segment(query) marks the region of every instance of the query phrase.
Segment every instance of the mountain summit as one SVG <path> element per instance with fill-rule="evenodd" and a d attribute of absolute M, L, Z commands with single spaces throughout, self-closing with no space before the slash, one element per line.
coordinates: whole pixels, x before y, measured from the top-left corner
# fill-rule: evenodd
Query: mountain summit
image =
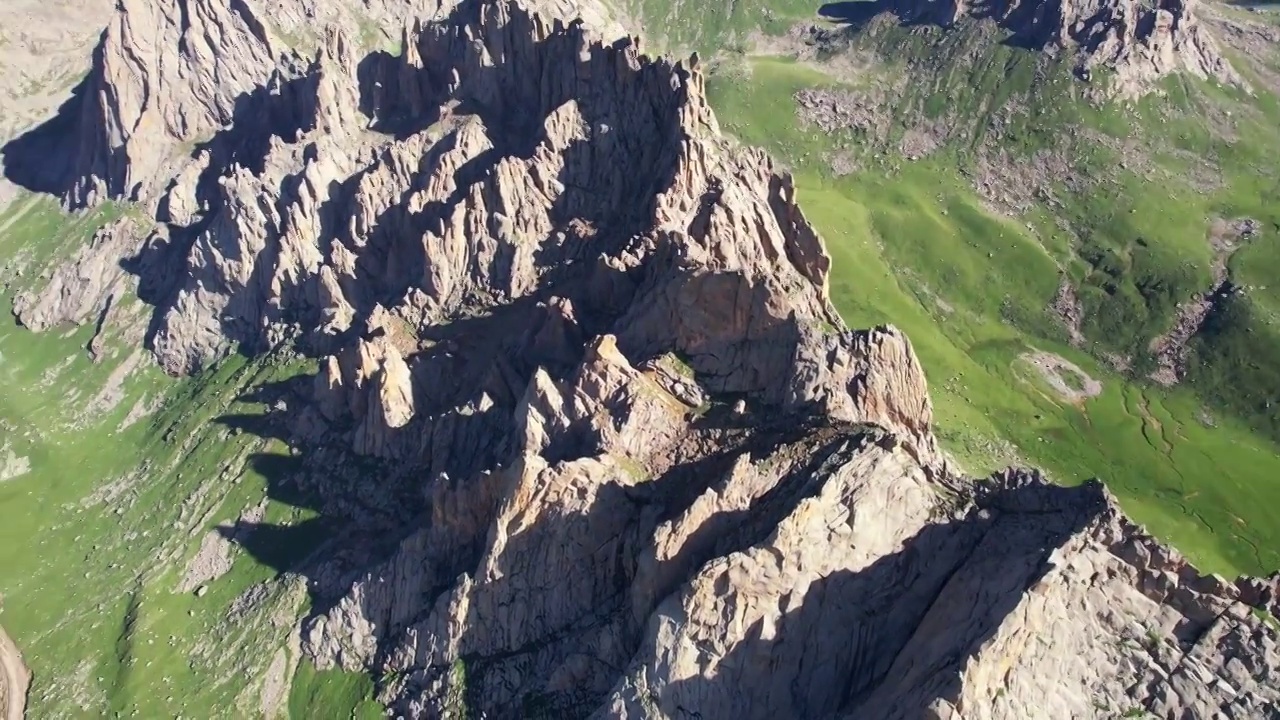
<path fill-rule="evenodd" d="M 272 582 L 305 575 L 312 603 L 293 641 L 316 666 L 371 673 L 381 699 L 400 717 L 1006 718 L 1266 716 L 1280 712 L 1280 640 L 1264 614 L 1280 611 L 1279 581 L 1204 575 L 1125 517 L 1101 483 L 1059 488 L 1032 470 L 966 478 L 937 445 L 925 375 L 906 336 L 892 326 L 851 332 L 829 302 L 831 258 L 798 205 L 791 177 L 762 153 L 725 138 L 706 99 L 701 64 L 644 56 L 635 37 L 602 37 L 608 23 L 564 19 L 574 8 L 472 0 L 428 11 L 405 25 L 395 52 L 363 46 L 351 23 L 336 18 L 309 53 L 280 37 L 281 16 L 241 0 L 126 0 L 120 4 L 70 119 L 75 149 L 59 180 L 73 204 L 128 198 L 137 212 L 106 229 L 17 310 L 30 329 L 98 321 L 123 286 L 151 308 L 142 341 L 170 375 L 207 373 L 232 353 L 308 363 L 308 373 L 256 389 L 268 411 L 236 426 L 290 446 L 289 470 L 277 481 L 317 502 L 346 529 Z M 1180 6 L 1148 11 L 1131 4 L 1099 7 L 914 7 L 914 18 L 989 14 L 1040 40 L 1074 44 L 1143 76 L 1176 64 L 1208 74 L 1229 72 Z M 252 551 L 255 528 L 227 533 Z"/>

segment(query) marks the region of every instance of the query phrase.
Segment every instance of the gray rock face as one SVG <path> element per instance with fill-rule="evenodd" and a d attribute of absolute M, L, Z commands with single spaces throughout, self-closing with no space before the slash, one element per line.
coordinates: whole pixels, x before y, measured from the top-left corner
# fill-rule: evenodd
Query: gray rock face
<path fill-rule="evenodd" d="M 94 55 L 89 79 L 78 88 L 73 110 L 77 134 L 43 150 L 60 155 L 69 149 L 72 162 L 60 178 L 46 177 L 47 171 L 31 168 L 42 183 L 65 186 L 65 201 L 75 206 L 90 206 L 111 198 L 156 200 L 172 177 L 219 132 L 234 124 L 241 139 L 245 130 L 266 123 L 268 132 L 285 136 L 291 128 L 270 125 L 281 120 L 276 113 L 262 114 L 272 95 L 290 99 L 287 84 L 299 77 L 318 46 L 324 46 L 326 28 L 343 27 L 353 43 L 385 49 L 395 47 L 404 22 L 446 19 L 458 3 L 421 0 L 365 0 L 359 3 L 317 3 L 306 0 L 178 0 L 169 4 L 145 0 L 120 0 Z M 535 4 L 547 16 L 566 20 L 581 17 L 616 36 L 622 32 L 600 5 L 573 0 L 538 0 Z M 41 159 L 29 152 L 17 161 L 29 165 Z M 185 208 L 175 208 L 175 218 L 183 218 Z M 179 177 L 176 184 L 190 183 L 191 177 Z M 333 107 L 326 99 L 319 105 Z"/>
<path fill-rule="evenodd" d="M 56 269 L 49 283 L 38 294 L 24 293 L 14 298 L 13 313 L 23 326 L 38 332 L 60 325 L 69 324 L 82 325 L 103 318 L 133 285 L 129 275 L 120 263 L 120 259 L 134 254 L 140 244 L 142 233 L 133 220 L 126 219 L 111 223 L 96 232 L 88 245 L 81 247 L 73 258 Z"/>
<path fill-rule="evenodd" d="M 84 92 L 78 152 L 80 182 L 72 191 L 72 200 L 89 204 L 109 196 L 139 197 L 154 190 L 170 151 L 179 144 L 202 140 L 235 119 L 236 100 L 264 83 L 273 67 L 275 51 L 265 25 L 248 3 L 222 0 L 178 0 L 172 3 L 158 3 L 147 0 L 122 0 L 106 31 Z"/>
<path fill-rule="evenodd" d="M 940 517 L 938 488 L 908 465 L 894 465 L 878 451 L 862 455 L 813 498 L 780 523 L 766 543 L 706 564 L 682 592 L 669 598 L 650 621 L 645 645 L 598 717 L 675 717 L 681 711 L 720 717 L 1112 717 L 1139 712 L 1160 717 L 1271 717 L 1280 708 L 1275 685 L 1276 633 L 1251 616 L 1225 583 L 1200 576 L 1124 520 L 1101 487 L 1053 488 L 1031 474 L 1010 473 L 974 487 L 962 504 Z"/>
<path fill-rule="evenodd" d="M 0 112 L 0 143 L 6 142 L 22 131 L 39 122 L 63 101 L 72 77 L 79 77 L 90 63 L 92 50 L 115 5 L 114 0 L 10 0 L 3 5 L 4 29 L 0 34 L 5 39 L 0 44 L 0 91 L 6 99 Z M 0 179 L 0 205 L 4 204 L 13 188 Z"/>
<path fill-rule="evenodd" d="M 154 231 L 117 250 L 155 311 L 151 341 L 157 360 L 172 373 L 198 372 L 235 347 L 255 353 L 282 347 L 316 359 L 316 375 L 286 384 L 265 423 L 297 449 L 303 470 L 290 481 L 320 497 L 323 513 L 351 521 L 350 545 L 303 568 L 324 609 L 302 622 L 302 648 L 319 664 L 375 673 L 381 697 L 402 717 L 1046 717 L 1112 717 L 1140 710 L 1162 717 L 1277 717 L 1277 632 L 1248 606 L 1276 608 L 1277 580 L 1206 578 L 1126 520 L 1100 484 L 1062 489 L 1021 470 L 978 481 L 960 475 L 937 446 L 925 376 L 906 336 L 892 327 L 850 332 L 828 301 L 829 255 L 795 203 L 791 179 L 762 154 L 721 137 L 696 64 L 646 58 L 631 37 L 604 43 L 590 26 L 497 0 L 429 8 L 402 30 L 400 55 L 363 51 L 343 22 L 325 32 L 314 59 L 281 59 L 248 19 L 262 10 L 204 0 L 202 18 L 226 30 L 213 53 L 194 52 L 170 33 L 145 67 L 184 66 L 185 87 L 146 86 L 156 101 L 86 116 L 81 136 L 114 138 L 100 147 L 159 147 L 211 130 L 198 153 L 171 166 L 124 152 L 101 193 L 133 186 L 156 211 Z M 28 325 L 83 321 L 116 280 L 90 272 L 98 242 L 20 310 Z M 327 10 L 275 2 L 276 24 Z M 103 130 L 105 116 L 142 118 L 126 134 Z M 220 72 L 251 84 L 241 95 L 221 96 Z M 146 181 L 161 165 L 172 170 L 168 186 Z"/>

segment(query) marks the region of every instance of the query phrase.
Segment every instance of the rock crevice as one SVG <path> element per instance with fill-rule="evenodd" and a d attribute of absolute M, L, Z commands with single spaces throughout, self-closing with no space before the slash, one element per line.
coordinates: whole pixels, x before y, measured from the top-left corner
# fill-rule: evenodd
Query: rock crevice
<path fill-rule="evenodd" d="M 763 154 L 721 137 L 698 64 L 646 57 L 633 37 L 602 40 L 595 25 L 503 0 L 469 0 L 420 12 L 400 33 L 400 54 L 360 50 L 342 23 L 322 34 L 313 59 L 282 51 L 268 29 L 292 18 L 288 5 L 186 0 L 173 7 L 208 29 L 197 48 L 167 11 L 133 0 L 122 3 L 89 82 L 103 101 L 81 117 L 78 137 L 89 138 L 76 185 L 84 199 L 135 194 L 154 217 L 134 233 L 101 236 L 19 308 L 31 329 L 84 321 L 115 293 L 132 290 L 155 307 L 147 340 L 158 362 L 172 374 L 198 373 L 232 351 L 304 355 L 316 363 L 316 373 L 258 390 L 269 411 L 241 425 L 290 443 L 298 468 L 280 481 L 350 528 L 292 570 L 308 575 L 315 612 L 301 624 L 302 650 L 321 666 L 367 671 L 380 679 L 379 697 L 403 717 L 575 717 L 1101 717 L 1143 707 L 1163 717 L 1264 716 L 1277 711 L 1277 633 L 1248 607 L 1277 609 L 1276 580 L 1206 578 L 1126 520 L 1099 483 L 1064 489 L 1022 470 L 978 481 L 959 474 L 936 444 L 925 374 L 907 338 L 894 327 L 849 331 L 828 300 L 830 258 L 796 202 L 792 180 Z M 142 153 L 199 139 L 193 154 Z M 144 20 L 162 29 L 144 40 L 133 31 Z M 93 270 L 114 256 L 125 274 Z"/>

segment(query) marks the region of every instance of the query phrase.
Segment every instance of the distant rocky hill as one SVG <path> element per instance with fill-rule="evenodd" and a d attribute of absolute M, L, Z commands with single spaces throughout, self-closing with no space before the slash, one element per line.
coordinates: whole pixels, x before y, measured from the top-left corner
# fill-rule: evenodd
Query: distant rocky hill
<path fill-rule="evenodd" d="M 963 0 L 893 0 L 884 6 L 906 23 L 932 23 L 948 26 L 964 20 L 992 20 L 1012 33 L 1011 43 L 1074 56 L 1077 73 L 1087 78 L 1100 71 L 1114 75 L 1107 78 L 1109 93 L 1132 99 L 1151 90 L 1157 80 L 1171 73 L 1182 72 L 1234 86 L 1247 87 L 1247 83 L 1225 58 L 1211 34 L 1204 27 L 1197 16 L 1198 0 L 1162 0 L 1154 4 L 1135 0 L 1005 0 L 970 2 Z"/>
<path fill-rule="evenodd" d="M 6 152 L 6 162 L 76 205 L 126 197 L 141 214 L 108 229 L 16 310 L 32 330 L 96 321 L 121 284 L 155 307 L 145 342 L 169 373 L 199 373 L 232 352 L 307 356 L 317 372 L 260 390 L 269 414 L 243 421 L 244 429 L 287 441 L 301 460 L 287 480 L 352 528 L 294 572 L 307 575 L 316 612 L 300 621 L 300 646 L 319 665 L 371 672 L 387 705 L 405 717 L 1191 717 L 1280 717 L 1279 579 L 1205 577 L 1126 518 L 1100 483 L 1065 489 L 1021 469 L 978 480 L 963 476 L 937 446 L 925 376 L 907 338 L 893 327 L 848 331 L 827 297 L 831 258 L 795 201 L 792 180 L 765 155 L 724 138 L 706 101 L 700 64 L 644 56 L 636 39 L 608 34 L 607 13 L 566 21 L 578 8 L 488 0 L 424 9 L 404 27 L 398 54 L 361 45 L 357 21 L 335 16 L 314 48 L 290 47 L 281 29 L 286 7 L 214 0 L 124 0 L 106 33 L 83 91 L 62 116 Z M 1174 32 L 1151 47 L 1159 57 L 1206 48 L 1173 9 L 1146 16 L 1130 7 L 1119 47 L 1077 28 L 1078 8 L 1043 30 L 1148 63 L 1133 42 Z M 61 165 L 21 166 L 25 157 L 66 147 Z"/>

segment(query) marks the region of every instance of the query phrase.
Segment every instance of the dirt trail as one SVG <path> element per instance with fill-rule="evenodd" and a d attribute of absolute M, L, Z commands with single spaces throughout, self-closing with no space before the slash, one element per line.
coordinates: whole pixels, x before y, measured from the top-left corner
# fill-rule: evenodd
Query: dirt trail
<path fill-rule="evenodd" d="M 3 712 L 3 720 L 23 720 L 28 687 L 31 675 L 23 662 L 17 647 L 0 626 L 0 708 Z"/>

